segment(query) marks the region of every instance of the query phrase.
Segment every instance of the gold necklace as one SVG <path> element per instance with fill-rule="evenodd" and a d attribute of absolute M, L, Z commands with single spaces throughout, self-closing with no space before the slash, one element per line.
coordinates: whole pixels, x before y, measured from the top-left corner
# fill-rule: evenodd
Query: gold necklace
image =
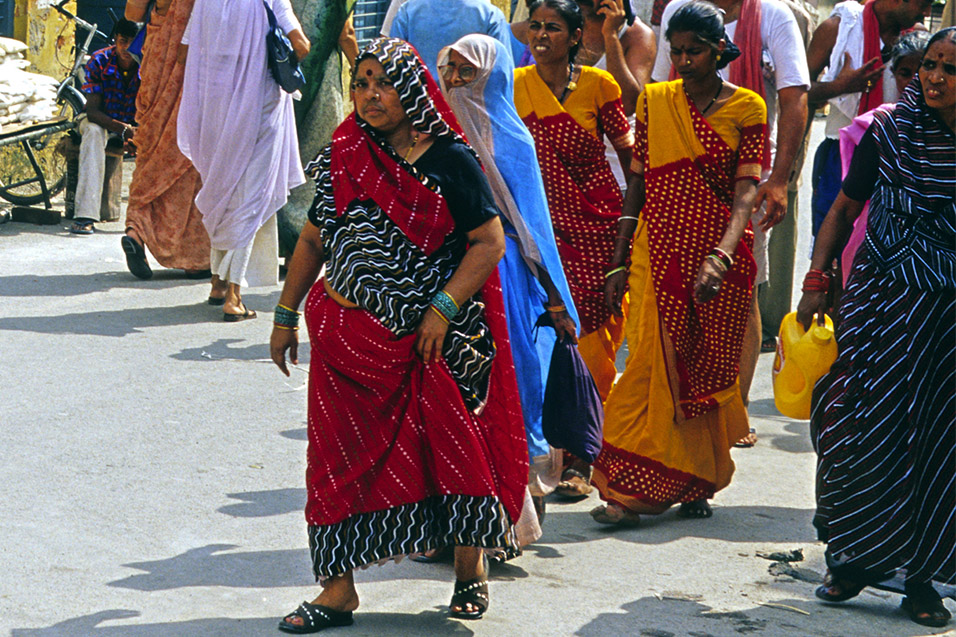
<path fill-rule="evenodd" d="M 403 157 L 403 160 L 407 160 L 419 140 L 420 134 L 417 132 L 413 138 L 410 146 Z"/>

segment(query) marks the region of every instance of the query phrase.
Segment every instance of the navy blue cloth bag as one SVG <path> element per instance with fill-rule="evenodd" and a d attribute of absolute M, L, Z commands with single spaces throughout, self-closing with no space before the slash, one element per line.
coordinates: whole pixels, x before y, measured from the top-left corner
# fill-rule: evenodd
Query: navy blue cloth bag
<path fill-rule="evenodd" d="M 269 28 L 266 35 L 267 61 L 273 78 L 285 92 L 292 93 L 303 88 L 306 84 L 306 79 L 289 40 L 278 24 L 274 13 L 267 3 L 263 1 L 269 23 Z"/>
<path fill-rule="evenodd" d="M 581 459 L 591 463 L 597 458 L 602 446 L 604 413 L 601 398 L 594 381 L 575 345 L 566 338 L 555 342 L 550 363 L 544 398 L 542 428 L 545 438 L 552 447 L 566 450 Z M 550 325 L 550 317 L 543 316 L 538 320 L 539 325 Z"/>

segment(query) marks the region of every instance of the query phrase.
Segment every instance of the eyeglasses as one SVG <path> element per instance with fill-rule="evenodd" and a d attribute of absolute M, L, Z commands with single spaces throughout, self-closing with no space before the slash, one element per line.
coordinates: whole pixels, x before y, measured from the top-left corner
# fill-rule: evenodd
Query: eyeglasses
<path fill-rule="evenodd" d="M 453 78 L 455 71 L 457 71 L 458 77 L 465 82 L 470 82 L 476 78 L 478 71 L 477 67 L 470 65 L 463 65 L 459 66 L 454 63 L 450 63 L 439 66 L 439 70 L 444 79 L 449 81 Z"/>

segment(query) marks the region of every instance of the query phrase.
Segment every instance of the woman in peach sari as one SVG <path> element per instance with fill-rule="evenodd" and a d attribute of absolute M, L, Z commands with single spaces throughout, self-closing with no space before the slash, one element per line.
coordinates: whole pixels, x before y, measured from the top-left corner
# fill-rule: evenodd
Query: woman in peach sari
<path fill-rule="evenodd" d="M 210 242 L 194 200 L 202 184 L 198 172 L 178 148 L 176 124 L 183 84 L 184 66 L 178 59 L 179 46 L 195 0 L 157 0 L 150 16 L 146 16 L 147 0 L 128 0 L 125 11 L 126 18 L 137 21 L 149 20 L 141 67 L 141 83 L 136 102 L 138 127 L 136 131 L 137 161 L 130 186 L 125 235 L 121 240 L 130 271 L 139 278 L 148 279 L 153 274 L 145 258 L 144 246 L 163 267 L 184 269 L 189 278 L 209 278 Z M 210 296 L 210 302 L 222 304 L 223 291 L 218 291 L 216 301 Z"/>
<path fill-rule="evenodd" d="M 758 94 L 722 81 L 716 71 L 740 53 L 726 37 L 719 11 L 710 3 L 693 2 L 678 10 L 668 28 L 672 60 L 682 79 L 649 85 L 638 100 L 636 143 L 621 226 L 606 287 L 608 305 L 617 312 L 626 282 L 631 292 L 627 328 L 629 355 L 626 368 L 606 401 L 603 448 L 594 465 L 593 481 L 607 505 L 593 509 L 592 516 L 600 523 L 634 526 L 642 513 L 658 514 L 679 502 L 682 517 L 709 517 L 712 513 L 707 500 L 730 482 L 734 469 L 729 450 L 750 428 L 738 381 L 738 364 L 756 271 L 752 253 L 753 233 L 748 221 L 761 171 L 766 130 L 766 106 Z M 626 247 L 636 228 L 630 264 Z"/>

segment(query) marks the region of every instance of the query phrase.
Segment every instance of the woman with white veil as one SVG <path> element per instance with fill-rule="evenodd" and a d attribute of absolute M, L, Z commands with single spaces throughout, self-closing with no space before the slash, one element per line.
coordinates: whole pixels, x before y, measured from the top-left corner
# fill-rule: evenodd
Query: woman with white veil
<path fill-rule="evenodd" d="M 255 312 L 245 307 L 239 294 L 242 286 L 276 285 L 278 272 L 278 244 L 275 212 L 285 204 L 290 190 L 306 181 L 300 162 L 291 95 L 282 90 L 268 71 L 265 39 L 269 23 L 262 0 L 197 0 L 182 42 L 187 46 L 183 94 L 178 119 L 178 144 L 184 155 L 192 161 L 204 183 L 195 200 L 210 238 L 213 287 L 209 302 L 217 306 L 223 298 L 224 321 L 233 322 L 256 317 Z M 308 52 L 309 44 L 288 0 L 266 0 L 276 15 L 277 23 L 288 35 L 300 60 Z"/>

